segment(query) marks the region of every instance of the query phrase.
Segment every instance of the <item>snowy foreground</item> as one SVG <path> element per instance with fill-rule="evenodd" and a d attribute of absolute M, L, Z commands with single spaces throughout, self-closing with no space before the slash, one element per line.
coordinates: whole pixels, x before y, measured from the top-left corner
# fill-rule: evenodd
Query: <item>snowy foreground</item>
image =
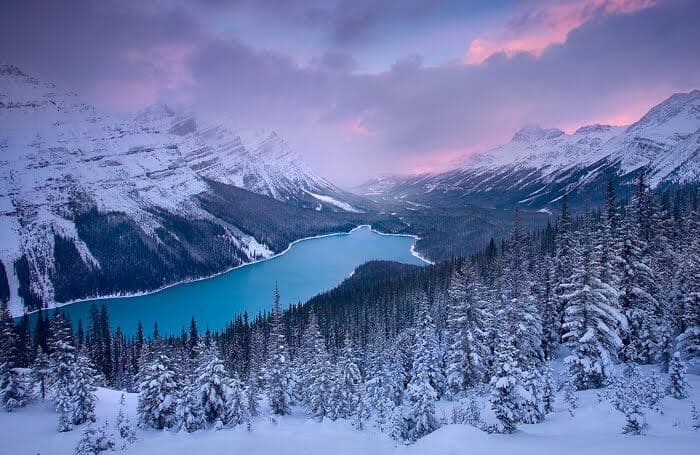
<path fill-rule="evenodd" d="M 489 434 L 467 425 L 447 424 L 412 445 L 404 446 L 375 430 L 357 430 L 347 421 L 326 421 L 321 423 L 308 419 L 300 407 L 291 415 L 272 422 L 263 409 L 260 417 L 254 418 L 249 432 L 244 425 L 233 429 L 199 431 L 194 433 L 146 430 L 137 430 L 137 441 L 123 450 L 128 454 L 145 454 L 193 455 L 242 453 L 255 454 L 389 454 L 397 453 L 424 454 L 561 454 L 569 455 L 639 454 L 695 454 L 700 446 L 700 429 L 694 430 L 691 415 L 691 402 L 700 407 L 700 376 L 691 373 L 686 377 L 692 387 L 690 398 L 682 400 L 665 397 L 661 403 L 661 413 L 649 411 L 646 417 L 649 425 L 645 436 L 631 436 L 620 434 L 625 422 L 624 416 L 605 401 L 599 401 L 596 390 L 577 392 L 579 405 L 573 418 L 558 394 L 554 413 L 548 415 L 544 422 L 532 425 L 520 425 L 516 434 Z M 11 455 L 53 455 L 72 454 L 85 427 L 81 425 L 66 434 L 57 432 L 57 417 L 50 402 L 39 401 L 10 413 L 0 412 L 0 453 Z M 96 426 L 100 426 L 107 420 L 112 428 L 116 419 L 121 392 L 98 388 L 97 419 Z M 126 394 L 126 410 L 132 422 L 136 422 L 137 394 Z M 438 413 L 449 423 L 453 403 L 441 401 Z M 494 419 L 488 409 L 482 409 L 485 420 Z M 117 436 L 117 451 L 122 443 Z"/>

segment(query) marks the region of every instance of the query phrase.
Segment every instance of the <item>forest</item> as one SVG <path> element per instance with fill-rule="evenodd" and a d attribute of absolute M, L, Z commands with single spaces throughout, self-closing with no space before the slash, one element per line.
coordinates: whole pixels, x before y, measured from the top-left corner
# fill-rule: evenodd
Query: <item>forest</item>
<path fill-rule="evenodd" d="M 441 400 L 456 402 L 451 422 L 465 423 L 490 433 L 514 433 L 520 425 L 546 421 L 556 392 L 562 393 L 572 416 L 577 410 L 577 391 L 594 389 L 626 418 L 620 433 L 639 435 L 646 433 L 648 413 L 655 411 L 662 397 L 687 398 L 686 368 L 696 365 L 700 355 L 700 190 L 695 184 L 650 191 L 641 174 L 630 199 L 620 201 L 610 183 L 604 207 L 571 213 L 565 197 L 556 223 L 537 229 L 525 229 L 516 208 L 509 236 L 491 240 L 482 251 L 423 268 L 380 262 L 366 264 L 340 286 L 305 303 L 284 308 L 278 290 L 271 290 L 271 312 L 237 317 L 221 332 L 201 331 L 193 317 L 189 329 L 178 336 L 161 337 L 157 325 L 147 330 L 139 324 L 135 337 L 126 338 L 119 327 L 112 329 L 106 309 L 94 307 L 89 325 L 75 328 L 59 310 L 50 321 L 43 313 L 32 327 L 27 316 L 15 325 L 5 303 L 0 318 L 0 399 L 7 412 L 37 400 L 52 400 L 59 431 L 71 431 L 75 426 L 95 420 L 96 386 L 138 393 L 138 422 L 131 423 L 123 416 L 117 420 L 117 434 L 128 443 L 135 427 L 189 432 L 250 425 L 251 418 L 268 408 L 272 419 L 289 414 L 293 407 L 302 407 L 311 419 L 346 419 L 359 429 L 374 427 L 402 443 L 413 443 L 444 425 L 435 408 Z M 85 431 L 78 453 L 96 453 L 114 445 L 102 428 Z M 475 399 L 484 397 L 496 420 L 485 421 Z M 669 380 L 642 373 L 644 365 L 652 365 Z M 564 361 L 562 375 L 555 375 L 551 365 L 557 359 Z M 700 417 L 694 412 L 694 425 L 700 428 Z"/>

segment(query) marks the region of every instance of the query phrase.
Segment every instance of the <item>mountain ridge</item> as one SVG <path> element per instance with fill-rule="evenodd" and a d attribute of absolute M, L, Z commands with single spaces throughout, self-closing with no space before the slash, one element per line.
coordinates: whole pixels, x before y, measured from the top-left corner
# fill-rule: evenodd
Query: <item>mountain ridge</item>
<path fill-rule="evenodd" d="M 644 171 L 652 189 L 660 185 L 700 181 L 700 89 L 675 94 L 651 109 L 636 122 L 628 126 L 585 125 L 570 134 L 556 128 L 544 128 L 534 125 L 527 125 L 515 133 L 510 141 L 474 157 L 465 165 L 442 173 L 400 177 L 380 178 L 356 187 L 355 191 L 387 200 L 407 198 L 418 202 L 435 201 L 425 194 L 431 193 L 464 198 L 479 199 L 490 206 L 498 207 L 517 202 L 533 208 L 544 208 L 558 201 L 563 194 L 587 193 L 594 187 L 600 187 L 602 179 L 617 178 L 624 187 L 639 171 Z M 498 196 L 498 192 L 516 196 L 515 200 Z"/>
<path fill-rule="evenodd" d="M 201 196 L 223 189 L 212 182 L 238 188 L 313 212 L 361 213 L 364 200 L 342 191 L 307 167 L 296 152 L 274 131 L 240 135 L 221 125 L 201 124 L 193 115 L 159 104 L 148 107 L 129 120 L 119 120 L 82 101 L 77 94 L 57 88 L 53 83 L 42 82 L 10 64 L 0 66 L 0 230 L 0 258 L 5 270 L 0 279 L 10 290 L 8 299 L 14 315 L 57 300 L 83 298 L 76 276 L 61 284 L 63 273 L 74 274 L 59 262 L 67 260 L 92 281 L 84 286 L 89 295 L 113 291 L 114 279 L 127 279 L 123 276 L 104 278 L 117 266 L 112 257 L 125 254 L 117 251 L 94 253 L 107 242 L 99 231 L 109 232 L 112 227 L 126 232 L 132 248 L 145 248 L 153 267 L 164 273 L 143 270 L 142 284 L 130 282 L 128 290 L 157 288 L 179 276 L 178 267 L 194 275 L 209 275 L 219 270 L 272 255 L 277 247 L 258 240 L 264 233 L 244 229 L 224 219 L 228 215 L 204 208 Z M 237 199 L 243 204 L 252 202 L 281 209 L 267 201 L 243 195 Z M 232 206 L 219 205 L 220 210 L 238 210 Z M 189 232 L 196 226 L 197 236 Z"/>

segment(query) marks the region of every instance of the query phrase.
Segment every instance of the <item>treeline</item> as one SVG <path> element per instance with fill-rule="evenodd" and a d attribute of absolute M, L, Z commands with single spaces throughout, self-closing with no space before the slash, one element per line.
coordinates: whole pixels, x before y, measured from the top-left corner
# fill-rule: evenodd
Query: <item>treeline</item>
<path fill-rule="evenodd" d="M 85 393 L 94 383 L 139 392 L 139 424 L 147 428 L 194 430 L 251 423 L 250 417 L 263 411 L 283 416 L 299 405 L 313 418 L 350 419 L 359 429 L 370 424 L 400 440 L 413 441 L 439 428 L 435 402 L 441 399 L 460 400 L 452 421 L 471 424 L 490 432 L 514 432 L 519 423 L 540 423 L 551 411 L 555 392 L 560 387 L 573 414 L 578 390 L 605 387 L 603 395 L 626 416 L 625 432 L 644 433 L 646 413 L 667 393 L 679 399 L 687 396 L 684 366 L 700 357 L 700 200 L 697 186 L 685 186 L 655 193 L 648 190 L 641 176 L 632 199 L 622 203 L 610 185 L 604 208 L 572 217 L 564 198 L 558 223 L 528 234 L 522 227 L 517 209 L 510 238 L 490 245 L 471 258 L 450 261 L 422 269 L 377 263 L 362 268 L 341 287 L 283 311 L 276 291 L 271 312 L 252 319 L 242 314 L 220 333 L 200 333 L 194 319 L 188 332 L 163 339 L 156 330 L 146 339 L 141 326 L 133 340 L 109 331 L 107 311 L 94 310 L 89 328 L 72 333 L 60 311 L 51 322 L 41 316 L 32 335 L 25 321 L 14 328 L 6 310 L 2 319 L 2 356 L 3 404 L 10 409 L 29 400 L 39 385 L 49 382 L 63 429 L 84 419 Z M 475 403 L 476 395 L 486 395 L 498 423 L 484 424 Z M 557 382 L 549 365 L 564 343 L 568 347 L 563 378 Z M 661 386 L 658 377 L 644 378 L 637 366 L 656 363 L 661 371 L 670 373 L 670 384 Z M 65 370 L 68 381 L 54 373 Z"/>

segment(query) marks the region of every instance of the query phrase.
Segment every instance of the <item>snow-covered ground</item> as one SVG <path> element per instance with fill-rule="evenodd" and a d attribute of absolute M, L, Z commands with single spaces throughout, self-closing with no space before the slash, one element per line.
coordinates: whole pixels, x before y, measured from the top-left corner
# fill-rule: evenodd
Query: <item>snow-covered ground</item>
<path fill-rule="evenodd" d="M 471 454 L 558 454 L 573 455 L 636 454 L 695 454 L 700 446 L 700 430 L 692 429 L 691 402 L 700 405 L 700 376 L 691 373 L 687 379 L 692 387 L 690 399 L 678 400 L 666 396 L 661 403 L 661 413 L 649 411 L 647 415 L 648 428 L 645 436 L 631 436 L 620 434 L 625 418 L 605 401 L 599 401 L 596 391 L 578 392 L 580 406 L 572 418 L 559 395 L 554 410 L 542 424 L 520 425 L 517 433 L 511 435 L 489 434 L 467 425 L 447 424 L 412 445 L 406 446 L 373 429 L 358 431 L 347 421 L 325 422 L 319 423 L 308 419 L 299 407 L 292 416 L 279 418 L 274 422 L 264 413 L 253 420 L 250 432 L 243 426 L 231 429 L 198 431 L 194 433 L 147 430 L 137 430 L 138 440 L 123 451 L 128 454 L 150 455 L 164 453 L 171 455 L 199 455 L 240 453 L 255 454 Z M 76 428 L 70 433 L 58 433 L 57 419 L 50 402 L 35 402 L 29 406 L 9 413 L 0 412 L 0 453 L 16 455 L 53 455 L 72 454 L 85 425 Z M 106 420 L 114 424 L 119 408 L 120 392 L 99 388 L 97 405 L 98 427 Z M 136 421 L 137 394 L 127 394 L 125 408 L 132 422 Z M 439 413 L 449 422 L 453 403 L 440 402 Z M 490 420 L 489 410 L 483 409 L 484 418 Z M 122 445 L 117 437 L 117 447 Z"/>

